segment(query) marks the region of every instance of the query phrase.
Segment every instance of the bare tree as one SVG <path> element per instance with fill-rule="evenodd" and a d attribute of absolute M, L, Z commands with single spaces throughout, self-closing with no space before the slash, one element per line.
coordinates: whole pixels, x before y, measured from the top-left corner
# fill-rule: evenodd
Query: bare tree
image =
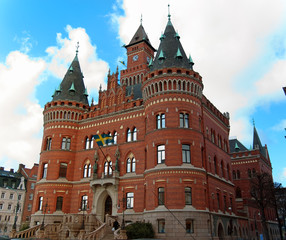
<path fill-rule="evenodd" d="M 261 221 L 263 230 L 263 234 L 266 240 L 270 240 L 270 238 L 266 220 L 265 210 L 269 207 L 273 207 L 273 205 L 275 198 L 273 192 L 274 194 L 274 187 L 273 183 L 272 176 L 266 173 L 256 173 L 255 178 L 254 176 L 251 180 L 251 189 L 250 193 L 254 201 L 254 203 L 260 211 L 261 217 Z"/>
<path fill-rule="evenodd" d="M 275 205 L 277 217 L 279 225 L 280 236 L 282 240 L 283 238 L 282 225 L 282 223 L 285 229 L 286 206 L 286 189 L 282 187 L 282 184 L 280 183 L 275 182 L 274 184 L 275 194 Z"/>

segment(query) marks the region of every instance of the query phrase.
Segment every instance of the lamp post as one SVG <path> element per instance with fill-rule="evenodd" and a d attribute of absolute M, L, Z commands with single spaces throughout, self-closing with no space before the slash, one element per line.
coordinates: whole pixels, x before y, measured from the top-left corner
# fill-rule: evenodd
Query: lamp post
<path fill-rule="evenodd" d="M 16 206 L 15 213 L 14 223 L 12 229 L 14 231 L 16 231 L 17 214 L 19 209 L 19 197 L 18 192 L 14 189 L 10 187 L 6 187 L 6 189 L 13 190 L 17 195 L 17 202 Z"/>
<path fill-rule="evenodd" d="M 45 218 L 45 214 L 48 207 L 48 198 L 44 206 L 43 207 L 43 214 L 44 212 L 42 223 L 40 229 L 40 230 L 44 230 L 44 227 L 45 223 L 44 222 Z"/>
<path fill-rule="evenodd" d="M 83 217 L 81 228 L 79 229 L 84 230 L 85 228 L 85 224 L 84 220 L 85 216 L 84 215 L 84 211 L 90 210 L 89 209 L 87 204 L 87 200 L 83 200 L 80 209 L 79 207 L 79 212 L 82 211 L 82 219 Z"/>

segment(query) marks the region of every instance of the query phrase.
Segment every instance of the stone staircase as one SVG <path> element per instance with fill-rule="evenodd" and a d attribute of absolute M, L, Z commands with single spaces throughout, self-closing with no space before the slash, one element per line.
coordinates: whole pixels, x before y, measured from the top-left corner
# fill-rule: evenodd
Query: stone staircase
<path fill-rule="evenodd" d="M 101 239 L 103 240 L 114 240 L 114 232 L 112 231 L 112 227 L 108 226 L 107 228 L 106 226 L 106 233 L 104 237 L 104 238 Z"/>

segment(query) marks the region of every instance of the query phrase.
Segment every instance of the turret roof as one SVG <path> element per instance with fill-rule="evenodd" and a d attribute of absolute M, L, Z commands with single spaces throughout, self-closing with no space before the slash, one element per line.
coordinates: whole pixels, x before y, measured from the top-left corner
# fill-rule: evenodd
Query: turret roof
<path fill-rule="evenodd" d="M 150 70 L 153 71 L 153 70 L 166 68 L 173 67 L 178 67 L 183 68 L 192 69 L 193 64 L 192 60 L 189 60 L 185 53 L 185 52 L 180 42 L 180 38 L 178 34 L 175 30 L 172 24 L 170 19 L 170 15 L 168 15 L 169 19 L 166 27 L 164 32 L 161 36 L 160 38 L 161 42 L 157 52 L 156 56 L 153 61 L 152 66 L 150 66 Z"/>
<path fill-rule="evenodd" d="M 84 84 L 83 77 L 78 59 L 78 53 L 76 53 L 76 55 L 66 73 L 60 85 L 56 90 L 53 96 L 53 101 L 60 100 L 68 100 L 80 102 L 88 105 L 87 92 Z"/>

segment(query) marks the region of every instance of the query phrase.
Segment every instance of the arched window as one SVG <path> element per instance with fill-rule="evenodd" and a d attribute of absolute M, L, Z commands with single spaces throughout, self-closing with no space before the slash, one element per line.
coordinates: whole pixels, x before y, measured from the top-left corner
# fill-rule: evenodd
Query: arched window
<path fill-rule="evenodd" d="M 105 176 L 109 176 L 112 175 L 112 162 L 110 161 L 106 161 L 104 165 L 104 174 Z"/>
<path fill-rule="evenodd" d="M 116 144 L 117 144 L 117 140 L 118 134 L 116 131 L 113 133 L 113 143 Z"/>
<path fill-rule="evenodd" d="M 236 178 L 236 172 L 237 171 L 233 170 L 233 180 L 237 179 Z"/>
<path fill-rule="evenodd" d="M 222 160 L 221 162 L 221 167 L 222 177 L 225 178 L 224 164 Z"/>
<path fill-rule="evenodd" d="M 111 138 L 112 138 L 112 136 L 110 132 L 109 131 L 107 135 Z M 107 144 L 108 145 L 112 145 L 112 141 L 108 141 Z"/>
<path fill-rule="evenodd" d="M 93 149 L 94 143 L 94 136 L 92 136 L 90 140 L 90 149 Z"/>
<path fill-rule="evenodd" d="M 88 137 L 86 137 L 85 145 L 85 149 L 89 149 L 90 145 L 90 141 Z"/>
<path fill-rule="evenodd" d="M 131 142 L 132 140 L 132 136 L 131 131 L 128 127 L 127 134 L 127 142 Z"/>
<path fill-rule="evenodd" d="M 214 160 L 215 175 L 216 174 L 218 174 L 217 164 L 217 160 L 215 155 Z"/>
<path fill-rule="evenodd" d="M 84 167 L 83 176 L 84 178 L 88 178 L 91 177 L 91 164 L 85 164 Z"/>
<path fill-rule="evenodd" d="M 133 139 L 131 140 L 136 141 L 137 139 L 137 131 L 136 127 L 134 127 L 133 132 Z"/>
<path fill-rule="evenodd" d="M 129 157 L 127 160 L 126 167 L 126 171 L 127 173 L 134 172 L 135 172 L 136 166 L 136 161 L 134 157 L 130 159 Z"/>

